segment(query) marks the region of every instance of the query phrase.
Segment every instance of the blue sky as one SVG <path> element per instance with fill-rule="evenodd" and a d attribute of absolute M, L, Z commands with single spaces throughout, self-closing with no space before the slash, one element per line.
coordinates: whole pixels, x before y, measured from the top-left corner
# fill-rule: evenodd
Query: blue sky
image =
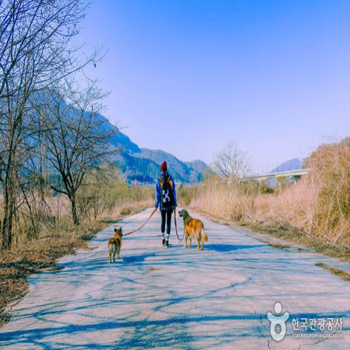
<path fill-rule="evenodd" d="M 139 146 L 171 152 L 182 160 L 200 159 L 211 163 L 213 153 L 221 149 L 231 140 L 236 140 L 248 155 L 255 171 L 263 172 L 290 158 L 306 156 L 328 137 L 336 135 L 340 137 L 350 136 L 350 13 L 348 0 L 168 0 L 99 0 L 91 4 L 77 41 L 92 47 L 103 46 L 109 52 L 97 67 L 88 67 L 86 71 L 89 76 L 100 80 L 100 86 L 111 93 L 106 102 L 106 114 L 112 121 L 128 127 L 123 131 Z"/>

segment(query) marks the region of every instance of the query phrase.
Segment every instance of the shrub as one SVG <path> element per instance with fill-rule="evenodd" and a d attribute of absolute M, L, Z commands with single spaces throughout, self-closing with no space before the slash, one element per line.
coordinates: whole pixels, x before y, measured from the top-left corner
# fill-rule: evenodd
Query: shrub
<path fill-rule="evenodd" d="M 264 180 L 261 184 L 260 188 L 260 192 L 263 194 L 270 194 L 274 193 L 274 189 L 268 185 L 269 184 L 265 181 Z"/>
<path fill-rule="evenodd" d="M 317 199 L 312 219 L 312 223 L 313 229 L 326 235 L 331 237 L 335 243 L 340 239 L 346 241 L 350 240 L 350 143 L 350 137 L 339 143 L 333 143 L 320 146 L 307 160 L 307 165 L 310 169 L 307 179 L 310 186 L 315 186 L 317 193 Z"/>
<path fill-rule="evenodd" d="M 193 193 L 192 195 L 192 190 L 190 186 L 183 186 L 182 184 L 178 187 L 177 191 L 177 195 L 178 203 L 180 206 L 188 206 L 191 204 Z"/>

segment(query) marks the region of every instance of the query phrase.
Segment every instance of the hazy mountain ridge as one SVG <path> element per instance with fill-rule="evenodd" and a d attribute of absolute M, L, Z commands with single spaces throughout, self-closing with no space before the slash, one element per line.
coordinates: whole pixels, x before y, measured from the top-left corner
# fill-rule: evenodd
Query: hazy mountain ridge
<path fill-rule="evenodd" d="M 197 159 L 198 160 L 196 160 L 189 162 L 185 162 L 186 165 L 191 168 L 200 173 L 203 173 L 204 171 L 208 166 L 205 162 L 202 161 Z"/>
<path fill-rule="evenodd" d="M 303 168 L 304 161 L 302 160 L 304 159 L 297 158 L 293 158 L 282 163 L 275 168 L 270 171 L 270 173 L 284 172 L 286 171 L 299 170 Z"/>
<path fill-rule="evenodd" d="M 168 165 L 169 172 L 177 182 L 186 183 L 195 183 L 201 181 L 203 173 L 208 167 L 206 163 L 200 160 L 186 161 L 182 161 L 172 154 L 161 150 L 153 150 L 146 148 L 141 148 L 135 143 L 115 125 L 111 124 L 107 118 L 100 114 L 96 114 L 95 119 L 102 122 L 99 126 L 100 131 L 108 133 L 108 132 L 118 130 L 118 132 L 109 138 L 110 145 L 120 150 L 119 154 L 110 158 L 110 162 L 115 162 L 128 182 L 154 183 L 159 175 L 161 163 L 165 160 Z M 281 164 L 277 167 L 270 171 L 270 173 L 302 169 L 304 161 L 298 158 L 294 158 Z"/>
<path fill-rule="evenodd" d="M 111 148 L 116 148 L 120 151 L 117 156 L 111 156 L 109 159 L 110 162 L 115 162 L 128 182 L 154 183 L 160 174 L 160 165 L 165 160 L 168 164 L 169 172 L 177 182 L 188 183 L 199 182 L 202 178 L 202 170 L 208 166 L 203 162 L 196 161 L 194 162 L 184 162 L 180 160 L 174 155 L 161 150 L 153 150 L 146 148 L 141 148 L 135 143 L 115 125 L 112 124 L 106 117 L 99 113 L 95 113 L 94 118 L 97 126 L 100 132 L 107 134 L 114 131 L 114 135 L 109 138 Z M 44 92 L 38 92 L 35 98 L 39 101 L 46 101 L 47 97 Z M 67 102 L 62 100 L 62 108 L 66 108 Z M 51 94 L 58 94 L 55 90 L 48 92 Z M 74 106 L 71 112 L 73 114 Z M 88 119 L 88 112 L 86 116 Z"/>
<path fill-rule="evenodd" d="M 141 148 L 126 135 L 119 130 L 117 134 L 110 138 L 111 145 L 121 150 L 120 154 L 110 161 L 115 162 L 122 172 L 128 182 L 154 183 L 160 173 L 160 166 L 164 160 L 167 162 L 169 171 L 176 181 L 183 183 L 193 183 L 201 180 L 203 171 L 208 167 L 203 161 L 197 160 L 190 162 L 184 162 L 180 160 L 172 154 L 161 150 L 153 150 L 146 148 Z M 110 128 L 116 128 L 105 118 L 104 131 Z M 98 118 L 104 117 L 98 114 Z"/>

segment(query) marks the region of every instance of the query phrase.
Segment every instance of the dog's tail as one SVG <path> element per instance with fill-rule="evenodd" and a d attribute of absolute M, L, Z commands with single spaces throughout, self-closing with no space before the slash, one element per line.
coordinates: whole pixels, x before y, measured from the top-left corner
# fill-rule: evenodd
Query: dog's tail
<path fill-rule="evenodd" d="M 201 235 L 202 241 L 206 242 L 208 241 L 208 237 L 204 229 L 204 226 L 202 226 L 201 229 Z"/>
<path fill-rule="evenodd" d="M 113 253 L 115 253 L 117 251 L 117 247 L 118 243 L 116 239 L 114 238 L 113 238 L 109 240 L 109 250 L 110 254 Z"/>

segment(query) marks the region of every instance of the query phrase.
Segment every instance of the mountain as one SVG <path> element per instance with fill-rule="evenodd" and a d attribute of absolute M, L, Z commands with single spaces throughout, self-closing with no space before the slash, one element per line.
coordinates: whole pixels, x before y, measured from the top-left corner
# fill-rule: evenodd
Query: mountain
<path fill-rule="evenodd" d="M 112 146 L 120 149 L 120 154 L 113 159 L 129 183 L 136 181 L 143 183 L 154 183 L 160 172 L 160 166 L 164 160 L 167 162 L 169 172 L 177 182 L 184 183 L 193 183 L 201 180 L 203 171 L 208 167 L 203 161 L 197 160 L 190 162 L 185 162 L 180 160 L 172 154 L 161 150 L 153 150 L 146 148 L 141 148 L 136 144 L 126 135 L 120 131 L 109 140 Z M 104 124 L 103 129 L 107 131 L 115 127 L 105 118 L 106 122 Z M 104 118 L 100 114 L 98 117 Z"/>
<path fill-rule="evenodd" d="M 148 159 L 159 165 L 158 166 L 158 170 L 164 159 L 167 163 L 169 171 L 172 175 L 178 181 L 185 183 L 191 183 L 200 181 L 202 172 L 197 170 L 183 162 L 171 154 L 161 150 L 151 150 L 146 148 L 142 148 L 140 153 L 134 153 L 134 156 L 144 159 Z"/>
<path fill-rule="evenodd" d="M 125 150 L 123 151 L 132 152 L 140 152 L 140 148 L 134 143 L 130 140 L 130 138 L 121 132 L 119 130 L 119 132 L 110 138 L 110 141 L 113 146 L 117 147 L 121 147 Z"/>
<path fill-rule="evenodd" d="M 116 163 L 128 183 L 137 182 L 153 184 L 160 174 L 160 167 L 164 159 L 168 165 L 169 172 L 177 182 L 184 183 L 193 183 L 201 180 L 203 171 L 208 167 L 204 162 L 198 160 L 191 162 L 184 162 L 180 160 L 172 154 L 159 150 L 153 150 L 146 148 L 141 148 L 117 127 L 113 125 L 99 112 L 94 115 L 95 126 L 101 134 L 110 134 L 108 147 L 118 149 L 118 155 L 114 156 L 110 156 L 109 161 Z M 62 96 L 55 90 L 45 90 L 37 92 L 33 96 L 33 100 L 39 104 L 43 103 L 58 102 L 63 112 L 68 105 Z M 66 113 L 66 118 L 70 119 L 81 113 L 81 110 L 75 112 L 75 107 L 71 106 Z M 89 112 L 84 112 L 82 117 L 90 118 Z"/>
<path fill-rule="evenodd" d="M 279 165 L 275 168 L 270 171 L 270 173 L 283 172 L 287 171 L 298 170 L 303 168 L 303 160 L 298 158 L 294 158 L 287 161 L 286 161 Z"/>
<path fill-rule="evenodd" d="M 185 164 L 196 171 L 200 173 L 203 173 L 206 168 L 208 167 L 206 163 L 200 160 L 196 160 L 189 162 L 185 162 Z"/>
<path fill-rule="evenodd" d="M 144 159 L 137 157 L 132 156 L 129 152 L 123 152 L 116 157 L 115 162 L 119 168 L 122 172 L 127 181 L 127 182 L 131 183 L 136 181 L 142 183 L 154 183 L 156 178 L 159 176 L 160 170 L 159 171 L 160 166 L 156 163 L 149 159 Z"/>

